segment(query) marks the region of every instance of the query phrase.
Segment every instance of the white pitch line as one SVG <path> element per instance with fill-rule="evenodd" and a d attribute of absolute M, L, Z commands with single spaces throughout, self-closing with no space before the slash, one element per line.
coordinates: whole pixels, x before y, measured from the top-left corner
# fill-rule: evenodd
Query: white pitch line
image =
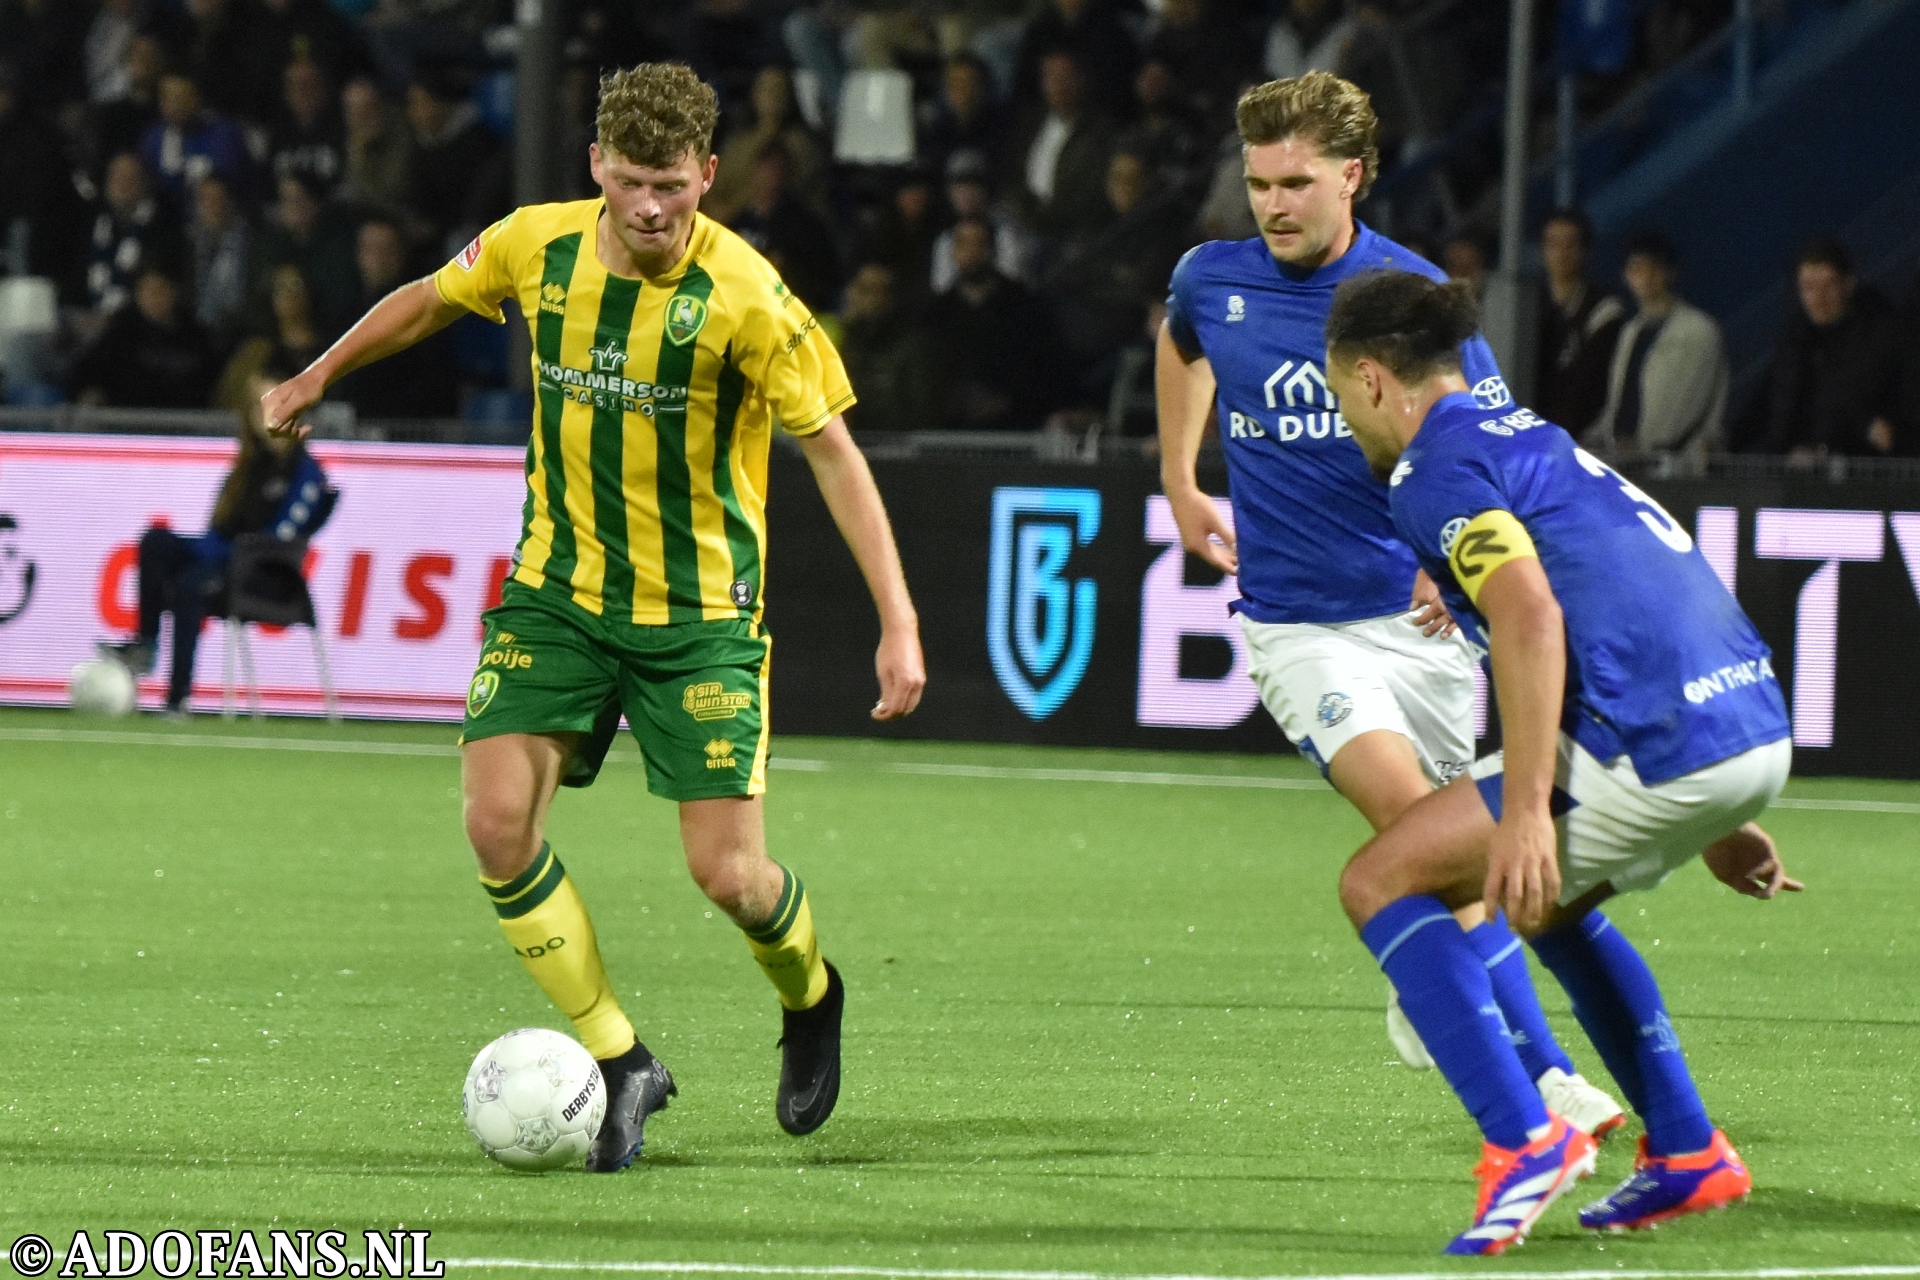
<path fill-rule="evenodd" d="M 1251 775 L 1112 770 L 1081 768 L 998 766 L 934 762 L 889 762 L 873 766 L 829 760 L 775 756 L 767 762 L 772 769 L 801 772 L 856 771 L 871 767 L 885 773 L 937 777 L 1241 789 L 1309 791 L 1336 795 L 1325 783 L 1306 779 Z M 458 748 L 451 744 L 150 732 L 120 730 L 0 728 L 0 741 L 83 743 L 103 745 L 217 747 L 237 749 L 448 758 L 457 756 Z M 1781 798 L 1772 807 L 1799 810 L 1920 815 L 1920 803 L 1840 798 Z M 607 756 L 609 762 L 627 764 L 641 763 L 638 753 L 615 751 Z"/>
<path fill-rule="evenodd" d="M 1456 1280 L 1466 1272 L 1406 1272 L 1312 1276 L 1286 1275 L 1255 1277 L 1168 1274 L 1131 1276 L 1072 1271 L 895 1268 L 866 1266 L 808 1266 L 732 1263 L 650 1261 L 577 1261 L 498 1258 L 444 1259 L 449 1267 L 641 1274 L 702 1274 L 747 1276 L 876 1278 L 880 1280 Z M 1628 1270 L 1499 1271 L 1499 1280 L 1839 1280 L 1845 1278 L 1920 1276 L 1920 1265 L 1803 1268 Z"/>

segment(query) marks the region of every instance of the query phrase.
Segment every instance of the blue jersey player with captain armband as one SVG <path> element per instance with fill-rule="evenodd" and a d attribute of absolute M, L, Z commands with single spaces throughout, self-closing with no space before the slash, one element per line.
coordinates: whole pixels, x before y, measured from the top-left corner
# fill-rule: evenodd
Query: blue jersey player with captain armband
<path fill-rule="evenodd" d="M 1732 1145 L 1707 1117 L 1656 982 L 1640 955 L 1597 909 L 1613 893 L 1650 888 L 1697 855 L 1723 883 L 1758 899 L 1802 887 L 1787 877 L 1768 835 L 1751 821 L 1781 792 L 1791 764 L 1790 724 L 1767 646 L 1683 529 L 1651 498 L 1527 409 L 1486 409 L 1473 398 L 1457 352 L 1479 321 L 1471 291 L 1404 272 L 1377 272 L 1342 285 L 1328 323 L 1328 378 L 1375 473 L 1388 476 L 1394 525 L 1433 577 L 1464 633 L 1489 656 L 1505 747 L 1409 809 L 1357 853 L 1341 879 L 1342 906 L 1399 992 L 1405 1011 L 1485 1136 L 1476 1219 L 1447 1252 L 1496 1254 L 1523 1238 L 1551 1202 L 1594 1164 L 1594 1141 L 1542 1103 L 1493 1009 L 1488 973 L 1449 912 L 1466 900 L 1501 906 L 1570 995 L 1575 1014 L 1646 1127 L 1634 1173 L 1617 1191 L 1580 1211 L 1582 1226 L 1614 1230 L 1645 1227 L 1744 1198 L 1752 1179 Z"/>
<path fill-rule="evenodd" d="M 1473 660 L 1391 522 L 1386 487 L 1370 473 L 1325 378 L 1325 326 L 1336 286 L 1360 272 L 1392 267 L 1443 279 L 1437 268 L 1353 218 L 1353 208 L 1378 170 L 1374 115 L 1367 94 L 1344 79 L 1319 72 L 1250 89 L 1237 106 L 1249 198 L 1262 234 L 1246 241 L 1206 243 L 1186 254 L 1174 272 L 1155 363 L 1164 488 L 1187 550 L 1238 578 L 1237 613 L 1262 699 L 1285 734 L 1378 831 L 1433 788 L 1466 771 L 1473 754 Z M 1601 1135 L 1624 1122 L 1618 1104 L 1578 1074 L 1542 1016 L 1522 947 L 1500 919 L 1466 904 L 1459 918 L 1491 974 L 1507 1025 L 1542 1098 L 1589 1133 Z M 1476 334 L 1460 343 L 1459 358 L 1478 404 L 1503 411 L 1510 399 L 1487 344 Z M 1232 496 L 1227 509 L 1197 487 L 1195 461 L 1210 412 L 1217 424 Z M 1396 1004 L 1389 1003 L 1388 1032 L 1408 1065 L 1434 1065 Z"/>

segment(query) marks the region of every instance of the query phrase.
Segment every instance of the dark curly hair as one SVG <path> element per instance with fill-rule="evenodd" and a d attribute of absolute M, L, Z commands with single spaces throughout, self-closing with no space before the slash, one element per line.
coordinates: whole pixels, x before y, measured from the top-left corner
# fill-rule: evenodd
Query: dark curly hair
<path fill-rule="evenodd" d="M 1460 371 L 1460 346 L 1479 330 L 1479 307 L 1470 284 L 1461 280 L 1442 284 L 1410 272 L 1379 270 L 1358 274 L 1338 286 L 1326 328 L 1328 358 L 1347 365 L 1362 357 L 1371 358 L 1392 371 L 1403 383 L 1418 383 L 1437 373 Z"/>

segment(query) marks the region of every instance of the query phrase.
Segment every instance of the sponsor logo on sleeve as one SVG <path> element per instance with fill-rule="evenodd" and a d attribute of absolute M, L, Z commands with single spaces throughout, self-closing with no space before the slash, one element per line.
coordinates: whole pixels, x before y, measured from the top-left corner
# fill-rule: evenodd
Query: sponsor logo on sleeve
<path fill-rule="evenodd" d="M 1471 393 L 1477 405 L 1484 409 L 1496 409 L 1512 403 L 1512 397 L 1502 376 L 1494 375 L 1481 380 L 1472 387 Z"/>

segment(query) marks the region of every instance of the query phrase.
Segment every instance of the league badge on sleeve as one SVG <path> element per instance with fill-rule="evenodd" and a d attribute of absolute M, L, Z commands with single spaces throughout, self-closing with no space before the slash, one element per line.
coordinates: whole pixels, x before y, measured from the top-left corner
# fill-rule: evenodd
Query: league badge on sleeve
<path fill-rule="evenodd" d="M 476 236 L 461 252 L 455 260 L 462 270 L 470 271 L 476 263 L 482 252 L 482 240 L 480 236 Z"/>

